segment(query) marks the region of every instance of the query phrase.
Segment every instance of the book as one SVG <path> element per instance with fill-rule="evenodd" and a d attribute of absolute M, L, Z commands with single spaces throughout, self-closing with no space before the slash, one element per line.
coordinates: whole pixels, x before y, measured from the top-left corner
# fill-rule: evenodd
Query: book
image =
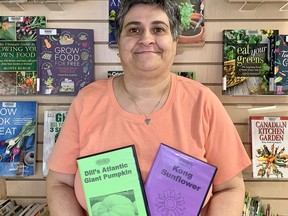
<path fill-rule="evenodd" d="M 36 216 L 49 216 L 50 214 L 47 202 L 46 204 L 44 204 L 40 210 L 34 215 Z"/>
<path fill-rule="evenodd" d="M 10 210 L 7 214 L 6 212 L 5 216 L 17 216 L 23 211 L 23 207 L 20 205 L 15 204 L 15 205 L 12 210 Z"/>
<path fill-rule="evenodd" d="M 7 41 L 16 40 L 21 41 L 26 40 L 31 41 L 31 40 L 35 41 L 37 37 L 36 33 L 36 29 L 39 28 L 45 28 L 46 26 L 46 17 L 44 16 L 0 16 L 0 40 L 9 40 Z"/>
<path fill-rule="evenodd" d="M 37 43 L 38 79 L 38 84 L 37 88 L 38 94 L 69 95 L 77 95 L 78 91 L 90 83 L 94 81 L 94 31 L 91 29 L 75 29 L 65 28 L 45 29 L 41 28 L 37 30 Z"/>
<path fill-rule="evenodd" d="M 119 7 L 121 3 L 121 0 L 109 0 L 108 15 L 109 30 L 108 37 L 109 45 L 112 46 L 117 44 L 117 40 L 115 32 L 115 25 L 117 14 L 119 10 Z"/>
<path fill-rule="evenodd" d="M 288 155 L 287 151 L 288 135 L 287 128 L 288 130 L 288 116 L 250 116 L 250 140 L 252 148 L 252 170 L 254 178 L 288 178 Z"/>
<path fill-rule="evenodd" d="M 35 171 L 35 160 L 36 138 L 37 122 L 37 101 L 2 101 L 0 104 L 0 153 L 1 156 L 0 161 L 0 177 L 20 177 L 33 175 Z"/>
<path fill-rule="evenodd" d="M 287 47 L 288 39 L 288 35 L 278 34 L 277 36 L 276 34 L 275 45 L 275 53 L 274 51 L 275 57 L 274 71 L 275 75 L 275 94 L 278 95 L 287 95 L 288 93 L 288 71 L 287 67 L 288 53 L 288 45 Z"/>
<path fill-rule="evenodd" d="M 0 215 L 5 215 L 12 211 L 13 211 L 13 210 L 16 205 L 15 201 L 9 200 L 4 206 L 0 208 Z"/>
<path fill-rule="evenodd" d="M 40 27 L 46 27 L 46 20 L 45 16 L 0 16 L 0 95 L 32 95 L 37 93 L 36 88 L 37 75 L 36 42 L 36 29 Z"/>
<path fill-rule="evenodd" d="M 204 11 L 205 9 L 204 4 L 204 0 L 198 1 L 200 0 L 190 0 L 186 1 L 180 0 L 176 0 L 176 2 L 180 10 L 181 21 L 180 28 L 181 32 L 179 37 L 178 44 L 187 44 L 192 45 L 203 46 L 205 43 L 205 33 L 204 35 L 205 30 L 204 21 L 205 21 L 204 16 Z"/>
<path fill-rule="evenodd" d="M 134 145 L 131 145 L 99 153 L 78 158 L 77 161 L 87 206 L 89 215 L 113 214 L 118 215 L 135 215 L 148 216 L 150 215 L 143 183 L 139 167 L 136 151 Z"/>
<path fill-rule="evenodd" d="M 124 71 L 120 70 L 112 70 L 114 71 L 110 70 L 107 72 L 107 77 L 110 78 L 110 77 L 119 76 L 124 74 Z"/>
<path fill-rule="evenodd" d="M 180 72 L 176 72 L 177 75 L 181 76 L 194 80 L 196 80 L 196 73 L 194 72 L 186 72 L 182 71 Z"/>
<path fill-rule="evenodd" d="M 34 203 L 30 208 L 24 215 L 25 216 L 31 216 L 34 214 L 32 214 L 35 210 L 39 208 L 41 204 L 39 203 Z"/>
<path fill-rule="evenodd" d="M 26 213 L 27 212 L 34 206 L 34 203 L 32 203 L 30 204 L 25 207 L 24 207 L 23 211 L 18 215 L 20 216 L 24 216 Z"/>
<path fill-rule="evenodd" d="M 43 176 L 47 177 L 49 169 L 48 166 L 48 161 L 52 152 L 54 145 L 56 142 L 60 132 L 65 119 L 68 111 L 66 110 L 51 110 L 47 111 L 48 110 L 44 111 L 44 121 L 43 142 Z"/>
<path fill-rule="evenodd" d="M 217 170 L 218 169 L 214 166 L 166 145 L 162 143 L 159 148 L 145 183 L 145 188 L 151 215 L 199 215 Z"/>
<path fill-rule="evenodd" d="M 222 93 L 226 95 L 240 96 L 247 95 L 274 95 L 274 72 L 273 65 L 275 37 L 278 33 L 278 30 L 266 29 L 246 30 L 248 29 L 231 29 L 229 30 L 223 30 L 223 89 Z"/>

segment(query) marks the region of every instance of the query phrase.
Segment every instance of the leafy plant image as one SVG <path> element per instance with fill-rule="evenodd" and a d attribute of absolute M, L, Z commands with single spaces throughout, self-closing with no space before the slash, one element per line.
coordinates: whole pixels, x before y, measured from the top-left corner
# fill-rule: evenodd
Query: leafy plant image
<path fill-rule="evenodd" d="M 95 216 L 106 216 L 110 215 L 125 216 L 133 216 L 137 215 L 135 212 L 134 205 L 131 200 L 126 197 L 122 195 L 115 194 L 111 194 L 106 197 L 103 201 L 94 203 L 92 207 L 92 215 Z"/>
<path fill-rule="evenodd" d="M 226 78 L 226 82 L 227 88 L 233 87 L 247 80 L 248 81 L 244 83 L 249 83 L 249 87 L 247 84 L 247 89 L 250 94 L 269 94 L 269 81 L 271 74 L 271 69 L 269 63 L 269 48 L 270 38 L 275 34 L 274 30 L 256 30 L 236 29 L 234 30 L 225 30 L 223 39 L 224 43 L 223 56 L 224 65 L 224 69 L 223 73 Z M 239 85 L 237 90 L 241 91 Z"/>
<path fill-rule="evenodd" d="M 169 190 L 162 191 L 164 192 L 161 194 L 159 193 L 156 204 L 158 211 L 162 216 L 171 215 L 184 215 L 185 205 L 184 207 L 185 202 L 184 198 L 180 195 L 182 194 L 176 192 L 176 191 L 167 189 Z"/>
<path fill-rule="evenodd" d="M 251 45 L 251 49 L 255 48 L 262 40 L 262 36 L 260 35 L 248 35 L 246 34 L 246 30 L 240 30 L 242 29 L 238 30 L 233 30 L 224 32 L 224 39 L 225 43 L 224 50 L 224 61 L 227 61 L 235 59 L 236 55 L 236 48 L 237 44 L 247 44 Z"/>
<path fill-rule="evenodd" d="M 39 28 L 45 28 L 46 26 L 46 20 L 45 16 L 25 16 L 27 17 L 23 17 L 23 20 L 16 22 L 16 34 L 17 40 L 36 40 L 36 29 Z"/>
<path fill-rule="evenodd" d="M 117 13 L 115 10 L 111 10 L 109 14 L 109 22 L 111 23 L 115 23 L 116 19 Z M 109 33 L 113 32 L 113 31 L 115 27 L 110 24 L 109 27 Z"/>
<path fill-rule="evenodd" d="M 186 31 L 192 28 L 194 27 L 191 24 L 191 16 L 194 11 L 194 5 L 191 4 L 191 2 L 184 2 L 186 3 L 180 2 L 182 3 L 178 4 L 179 10 L 180 8 L 181 22 L 180 27 L 181 31 Z"/>
<path fill-rule="evenodd" d="M 259 167 L 258 174 L 256 175 L 263 177 L 266 175 L 268 177 L 272 175 L 274 175 L 278 177 L 283 177 L 283 173 L 281 172 L 280 168 L 285 169 L 283 168 L 288 168 L 288 154 L 284 154 L 285 148 L 283 147 L 279 152 L 279 147 L 275 147 L 273 143 L 270 148 L 270 149 L 265 145 L 263 145 L 263 147 L 256 150 L 257 154 L 256 156 L 259 163 L 258 163 L 257 167 Z"/>
<path fill-rule="evenodd" d="M 0 22 L 0 40 L 14 40 L 16 39 L 15 34 L 15 23 L 5 22 Z"/>
<path fill-rule="evenodd" d="M 44 82 L 47 87 L 51 87 L 53 82 L 53 78 L 52 77 L 48 77 L 46 81 Z"/>

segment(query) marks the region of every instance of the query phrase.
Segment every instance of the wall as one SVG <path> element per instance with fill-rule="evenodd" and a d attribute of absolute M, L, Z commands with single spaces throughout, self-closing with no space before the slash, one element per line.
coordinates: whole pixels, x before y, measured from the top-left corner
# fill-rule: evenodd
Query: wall
<path fill-rule="evenodd" d="M 173 71 L 195 71 L 197 80 L 210 88 L 219 97 L 233 121 L 238 131 L 249 154 L 250 154 L 250 146 L 248 140 L 248 109 L 252 107 L 263 107 L 272 105 L 283 106 L 288 102 L 287 96 L 263 96 L 257 97 L 247 96 L 239 97 L 223 96 L 221 91 L 222 73 L 222 30 L 234 28 L 272 28 L 279 29 L 281 33 L 288 33 L 288 12 L 278 12 L 283 3 L 264 3 L 254 11 L 238 11 L 242 3 L 230 3 L 226 0 L 206 0 L 205 10 L 206 24 L 206 43 L 204 47 L 180 47 L 173 66 Z M 108 70 L 121 70 L 119 59 L 117 56 L 117 48 L 108 48 L 108 0 L 96 0 L 94 1 L 85 0 L 63 4 L 64 11 L 51 11 L 41 4 L 24 4 L 25 11 L 11 11 L 2 5 L 0 5 L 0 13 L 2 16 L 33 15 L 46 15 L 48 22 L 48 27 L 60 27 L 93 28 L 95 35 L 95 73 L 96 79 L 104 79 Z M 42 174 L 43 114 L 44 110 L 52 109 L 58 106 L 68 107 L 74 97 L 52 96 L 42 96 L 8 97 L 0 96 L 0 100 L 31 100 L 36 99 L 39 103 L 38 126 L 37 159 L 37 170 L 36 175 L 22 179 L 8 179 L 0 181 L 0 196 L 7 193 L 8 197 L 10 197 L 25 205 L 32 202 L 45 202 L 45 179 Z M 288 180 L 256 180 L 251 178 L 251 168 L 247 168 L 244 173 L 247 190 L 251 191 L 253 194 L 261 196 L 264 204 L 270 203 L 273 211 L 282 215 L 288 215 Z M 286 111 L 280 114 L 287 114 Z"/>

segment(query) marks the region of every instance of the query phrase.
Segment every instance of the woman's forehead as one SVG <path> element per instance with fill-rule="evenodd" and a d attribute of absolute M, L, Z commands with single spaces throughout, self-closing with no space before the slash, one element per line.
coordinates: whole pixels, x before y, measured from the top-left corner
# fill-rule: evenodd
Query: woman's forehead
<path fill-rule="evenodd" d="M 149 21 L 150 22 L 160 21 L 166 23 L 168 26 L 169 24 L 169 19 L 167 15 L 159 6 L 150 4 L 137 4 L 132 6 L 126 15 L 124 20 L 124 24 L 132 21 L 135 22 Z"/>

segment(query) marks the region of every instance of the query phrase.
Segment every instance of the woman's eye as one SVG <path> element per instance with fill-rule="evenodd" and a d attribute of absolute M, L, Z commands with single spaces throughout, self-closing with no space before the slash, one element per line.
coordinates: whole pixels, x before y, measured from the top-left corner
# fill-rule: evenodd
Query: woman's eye
<path fill-rule="evenodd" d="M 128 30 L 130 31 L 128 32 L 133 33 L 139 33 L 141 31 L 137 28 L 132 28 Z"/>
<path fill-rule="evenodd" d="M 161 27 L 156 27 L 158 28 L 154 28 L 154 32 L 156 33 L 160 33 L 165 32 L 165 29 Z"/>

